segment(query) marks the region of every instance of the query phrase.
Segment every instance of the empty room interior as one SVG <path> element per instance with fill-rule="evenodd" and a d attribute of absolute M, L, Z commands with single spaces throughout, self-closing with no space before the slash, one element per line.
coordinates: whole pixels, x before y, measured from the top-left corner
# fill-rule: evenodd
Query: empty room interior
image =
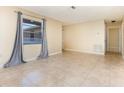
<path fill-rule="evenodd" d="M 18 87 L 26 87 L 30 86 L 35 87 L 104 87 L 102 86 L 109 87 L 114 86 L 112 87 L 124 86 L 124 6 L 0 6 L 0 59 L 0 87 L 9 87 L 13 86 Z"/>

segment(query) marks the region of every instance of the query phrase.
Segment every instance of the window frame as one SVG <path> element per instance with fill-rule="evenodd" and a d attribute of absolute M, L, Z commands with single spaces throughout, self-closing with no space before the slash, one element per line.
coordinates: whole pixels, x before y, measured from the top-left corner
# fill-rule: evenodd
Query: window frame
<path fill-rule="evenodd" d="M 22 22 L 21 26 L 22 24 L 22 45 L 35 45 L 42 44 L 42 40 L 41 38 L 41 42 L 39 43 L 31 43 L 27 44 L 29 43 L 25 44 L 24 43 L 24 31 L 23 24 L 24 22 L 23 21 L 24 19 L 35 22 L 40 23 L 40 27 L 41 29 L 40 30 L 41 36 L 42 39 L 42 34 L 43 26 L 43 20 L 39 21 L 36 21 L 36 20 L 25 17 L 22 17 L 21 22 L 22 20 L 21 24 Z M 35 39 L 35 35 L 34 33 L 34 37 Z"/>

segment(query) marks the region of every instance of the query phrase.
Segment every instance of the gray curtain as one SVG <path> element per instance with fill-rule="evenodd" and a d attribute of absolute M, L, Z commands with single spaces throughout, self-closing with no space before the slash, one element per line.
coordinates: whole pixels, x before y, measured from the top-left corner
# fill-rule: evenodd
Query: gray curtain
<path fill-rule="evenodd" d="M 40 55 L 38 59 L 41 58 L 47 58 L 48 56 L 48 47 L 47 43 L 46 30 L 46 21 L 47 20 L 43 19 L 43 23 L 41 25 L 41 29 L 42 27 L 41 32 L 41 36 L 42 40 L 41 45 L 41 51 Z"/>
<path fill-rule="evenodd" d="M 18 65 L 18 64 L 25 63 L 23 59 L 22 50 L 22 21 L 21 23 L 22 17 L 21 19 L 22 14 L 23 13 L 19 12 L 17 14 L 17 27 L 15 41 L 13 50 L 11 56 L 9 60 L 4 66 L 5 68 L 8 67 Z"/>

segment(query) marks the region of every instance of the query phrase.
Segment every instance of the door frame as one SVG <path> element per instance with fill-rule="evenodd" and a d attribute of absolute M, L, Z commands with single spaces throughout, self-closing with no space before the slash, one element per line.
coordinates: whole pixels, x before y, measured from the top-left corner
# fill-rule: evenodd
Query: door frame
<path fill-rule="evenodd" d="M 118 51 L 120 54 L 120 28 L 118 27 L 107 27 L 107 50 L 108 52 L 110 48 L 109 43 L 110 45 L 109 39 L 110 31 L 109 33 L 110 29 L 118 29 L 119 30 L 118 33 Z"/>
<path fill-rule="evenodd" d="M 108 50 L 109 41 L 107 37 L 109 36 L 108 33 L 109 35 L 108 30 L 111 28 L 118 28 L 119 30 L 119 52 L 122 56 L 123 52 L 122 49 L 123 51 L 123 27 L 122 29 L 123 25 L 122 27 L 123 23 L 122 22 L 120 26 L 107 26 L 106 22 L 105 24 L 105 55 Z M 120 38 L 120 36 L 121 36 L 121 37 Z"/>

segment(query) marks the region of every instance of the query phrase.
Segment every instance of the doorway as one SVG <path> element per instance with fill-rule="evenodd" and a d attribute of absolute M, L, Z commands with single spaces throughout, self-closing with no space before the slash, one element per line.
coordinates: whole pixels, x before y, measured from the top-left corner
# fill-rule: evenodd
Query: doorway
<path fill-rule="evenodd" d="M 121 23 L 117 22 L 119 23 L 107 23 L 106 26 L 106 53 L 111 53 L 122 54 L 122 34 L 121 27 Z"/>
<path fill-rule="evenodd" d="M 119 50 L 120 45 L 119 47 L 119 28 L 109 28 L 107 32 L 107 52 L 112 52 L 117 53 L 121 52 Z"/>

